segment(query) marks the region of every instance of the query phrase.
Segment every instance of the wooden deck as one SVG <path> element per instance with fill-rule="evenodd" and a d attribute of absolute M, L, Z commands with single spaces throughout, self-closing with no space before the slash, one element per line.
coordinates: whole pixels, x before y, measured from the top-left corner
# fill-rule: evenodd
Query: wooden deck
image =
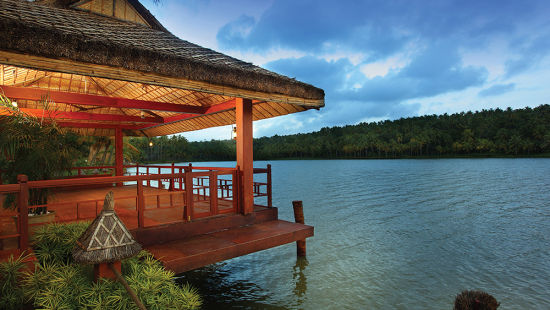
<path fill-rule="evenodd" d="M 224 260 L 307 238 L 313 236 L 313 227 L 279 220 L 277 209 L 255 205 L 253 214 L 243 215 L 235 212 L 233 202 L 226 199 L 218 199 L 219 215 L 199 218 L 187 222 L 183 217 L 184 211 L 185 191 L 173 191 L 143 186 L 145 204 L 144 223 L 143 227 L 138 226 L 138 212 L 136 206 L 136 184 L 118 187 L 72 188 L 55 191 L 48 208 L 56 212 L 56 222 L 69 222 L 91 220 L 101 211 L 105 194 L 112 189 L 115 197 L 115 211 L 137 240 L 160 261 L 167 269 L 179 273 Z M 0 235 L 8 235 L 17 232 L 14 219 L 6 215 L 6 210 L 0 211 L 5 213 L 0 215 Z M 194 212 L 198 214 L 209 211 L 210 202 L 194 194 Z M 17 238 L 4 240 L 0 253 L 0 259 L 11 253 L 18 254 L 14 251 L 10 251 L 10 247 L 17 247 Z"/>
<path fill-rule="evenodd" d="M 149 251 L 169 270 L 179 273 L 232 258 L 267 249 L 313 236 L 313 227 L 280 220 L 272 220 L 266 222 L 233 228 L 226 230 L 199 235 L 162 244 L 158 244 L 144 247 Z"/>

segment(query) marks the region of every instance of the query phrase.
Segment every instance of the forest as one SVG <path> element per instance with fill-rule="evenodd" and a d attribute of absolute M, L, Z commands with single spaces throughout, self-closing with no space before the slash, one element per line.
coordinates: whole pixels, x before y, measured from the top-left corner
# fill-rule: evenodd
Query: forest
<path fill-rule="evenodd" d="M 453 157 L 550 156 L 550 105 L 542 105 L 535 108 L 511 109 L 494 109 L 471 112 L 413 117 L 343 126 L 327 127 L 315 132 L 281 136 L 263 137 L 254 139 L 254 160 L 295 159 L 411 158 L 434 157 Z M 170 137 L 147 138 L 130 138 L 128 142 L 138 150 L 133 157 L 134 161 L 143 162 L 221 161 L 235 160 L 235 140 L 215 140 L 199 142 L 190 142 L 181 136 L 175 135 Z M 154 142 L 151 147 L 148 142 Z"/>

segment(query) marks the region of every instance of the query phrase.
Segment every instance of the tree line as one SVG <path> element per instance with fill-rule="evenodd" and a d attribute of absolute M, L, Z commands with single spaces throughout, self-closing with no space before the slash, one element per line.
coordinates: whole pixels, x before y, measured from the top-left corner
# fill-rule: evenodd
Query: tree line
<path fill-rule="evenodd" d="M 254 139 L 254 156 L 255 160 L 290 159 L 390 158 L 441 157 L 466 156 L 546 156 L 550 154 L 550 105 L 542 105 L 535 108 L 511 109 L 493 109 L 471 112 L 413 117 L 343 126 L 327 127 L 315 132 L 281 136 L 265 137 Z M 135 161 L 148 162 L 212 161 L 235 160 L 235 140 L 215 140 L 200 142 L 190 142 L 181 136 L 154 138 L 150 140 L 143 138 L 132 138 L 129 142 L 139 150 Z M 149 146 L 149 141 L 153 142 L 153 146 Z"/>

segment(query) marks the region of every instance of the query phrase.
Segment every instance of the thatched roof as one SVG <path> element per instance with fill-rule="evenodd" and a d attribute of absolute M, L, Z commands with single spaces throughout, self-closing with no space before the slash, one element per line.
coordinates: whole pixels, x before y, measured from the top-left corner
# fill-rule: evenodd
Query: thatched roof
<path fill-rule="evenodd" d="M 269 71 L 254 65 L 180 39 L 170 33 L 115 19 L 70 9 L 63 9 L 35 4 L 19 0 L 0 0 L 0 49 L 52 58 L 65 58 L 77 61 L 123 68 L 146 72 L 153 72 L 167 76 L 214 83 L 215 84 L 311 99 L 321 99 L 325 96 L 322 90 L 312 86 Z"/>
<path fill-rule="evenodd" d="M 141 250 L 141 245 L 135 241 L 130 233 L 114 211 L 114 207 L 113 192 L 111 191 L 106 196 L 103 210 L 90 225 L 78 240 L 72 254 L 75 261 L 79 263 L 93 264 L 113 262 L 134 256 Z"/>
<path fill-rule="evenodd" d="M 51 5 L 44 5 L 22 0 L 0 0 L 0 85 L 37 88 L 65 92 L 161 102 L 206 108 L 229 102 L 235 98 L 246 98 L 254 100 L 254 120 L 264 119 L 324 106 L 324 93 L 322 89 L 267 70 L 254 65 L 180 39 L 170 33 L 136 0 L 125 0 L 137 11 L 142 24 L 87 11 L 85 6 L 98 1 L 46 0 Z M 144 111 L 150 116 L 163 119 L 162 123 L 151 126 L 141 126 L 143 122 L 135 121 L 121 122 L 128 135 L 158 136 L 235 123 L 234 108 L 220 109 L 190 117 L 168 110 L 149 111 L 125 107 L 110 107 L 99 106 L 92 109 L 61 101 L 56 101 L 55 111 L 100 113 L 109 115 L 138 116 Z M 78 116 L 80 127 L 74 126 L 81 134 L 96 135 L 113 135 L 115 130 L 109 129 L 112 122 Z M 34 109 L 44 109 L 36 100 L 24 101 L 16 98 L 23 108 Z M 117 6 L 123 0 L 116 0 Z"/>

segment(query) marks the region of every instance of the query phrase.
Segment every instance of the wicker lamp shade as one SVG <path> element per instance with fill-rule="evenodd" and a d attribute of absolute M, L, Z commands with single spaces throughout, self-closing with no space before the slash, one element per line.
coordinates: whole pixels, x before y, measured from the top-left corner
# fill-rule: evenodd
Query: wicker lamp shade
<path fill-rule="evenodd" d="M 113 192 L 111 191 L 106 196 L 103 210 L 101 212 L 77 241 L 77 245 L 74 249 L 72 254 L 75 261 L 79 263 L 90 264 L 94 264 L 114 262 L 134 256 L 141 250 L 141 245 L 136 242 L 128 230 L 114 211 L 114 205 Z"/>

